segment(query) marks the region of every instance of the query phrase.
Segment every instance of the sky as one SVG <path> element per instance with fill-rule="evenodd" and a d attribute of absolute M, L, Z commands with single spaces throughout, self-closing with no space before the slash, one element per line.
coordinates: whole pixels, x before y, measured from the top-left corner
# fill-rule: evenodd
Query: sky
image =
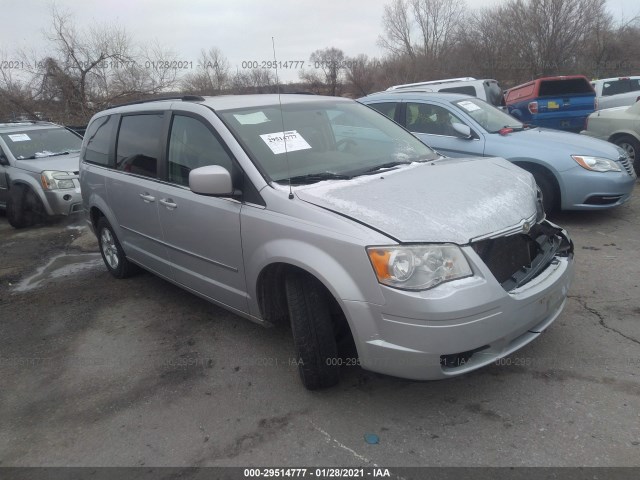
<path fill-rule="evenodd" d="M 384 53 L 378 45 L 377 40 L 382 31 L 381 23 L 384 6 L 390 0 L 277 0 L 273 1 L 247 0 L 100 0 L 56 0 L 57 8 L 71 12 L 78 27 L 94 24 L 119 24 L 139 43 L 157 42 L 174 51 L 187 68 L 196 68 L 200 50 L 216 46 L 224 53 L 234 71 L 273 60 L 272 36 L 275 42 L 276 58 L 294 67 L 278 71 L 280 81 L 296 81 L 303 61 L 304 68 L 315 67 L 309 61 L 309 56 L 316 50 L 331 47 L 342 49 L 347 56 L 366 54 L 371 57 L 381 57 Z M 0 51 L 6 60 L 19 48 L 46 54 L 45 32 L 51 25 L 51 0 L 0 0 L 3 21 L 0 30 Z M 608 0 L 607 5 L 615 19 L 630 18 L 640 13 L 640 4 L 635 0 Z M 469 8 L 476 9 L 497 4 L 505 0 L 465 0 Z"/>

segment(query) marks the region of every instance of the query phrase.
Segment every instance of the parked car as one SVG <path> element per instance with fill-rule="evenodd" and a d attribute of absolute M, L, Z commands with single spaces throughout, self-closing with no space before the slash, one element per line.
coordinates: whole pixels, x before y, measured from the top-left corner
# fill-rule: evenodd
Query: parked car
<path fill-rule="evenodd" d="M 595 80 L 591 82 L 596 94 L 595 110 L 605 109 L 622 106 L 631 106 L 640 99 L 640 76 L 633 76 L 631 77 L 624 77 L 601 79 Z"/>
<path fill-rule="evenodd" d="M 629 107 L 620 107 L 602 110 L 595 112 L 589 116 L 585 125 L 585 130 L 580 133 L 596 138 L 614 143 L 625 150 L 635 168 L 636 174 L 640 171 L 640 102 L 637 102 Z"/>
<path fill-rule="evenodd" d="M 460 93 L 478 97 L 499 108 L 505 106 L 505 100 L 503 91 L 498 82 L 493 79 L 482 79 L 478 80 L 473 77 L 462 77 L 449 79 L 422 82 L 392 86 L 387 89 L 387 91 L 404 90 L 421 90 L 427 92 Z"/>
<path fill-rule="evenodd" d="M 511 161 L 520 167 L 532 173 L 543 194 L 545 210 L 550 211 L 556 208 L 568 210 L 602 209 L 621 205 L 630 198 L 636 177 L 626 152 L 608 143 L 561 131 L 529 127 L 507 114 L 479 99 L 464 95 L 402 91 L 373 94 L 358 100 L 385 114 L 412 132 L 419 138 L 442 154 L 453 157 L 478 156 L 499 156 Z"/>
<path fill-rule="evenodd" d="M 0 124 L 0 208 L 5 210 L 9 223 L 17 229 L 33 225 L 47 216 L 76 214 L 82 211 L 82 207 L 78 176 L 79 161 L 78 157 L 82 141 L 81 137 L 59 125 L 47 122 L 34 121 Z"/>
<path fill-rule="evenodd" d="M 93 116 L 82 144 L 80 175 L 84 208 L 108 270 L 117 278 L 127 277 L 138 265 L 208 300 L 260 324 L 291 322 L 300 378 L 308 389 L 327 387 L 338 382 L 340 366 L 346 364 L 338 346 L 352 338 L 358 356 L 348 361 L 373 371 L 414 379 L 447 378 L 485 366 L 531 342 L 560 315 L 573 274 L 573 246 L 565 231 L 546 220 L 532 175 L 502 159 L 444 159 L 391 120 L 350 99 L 307 95 L 248 95 L 244 96 L 192 97 L 116 107 Z"/>
<path fill-rule="evenodd" d="M 586 117 L 595 110 L 595 92 L 587 78 L 581 75 L 564 76 L 540 78 L 512 88 L 507 91 L 505 98 L 508 113 L 525 123 L 533 124 L 537 126 L 568 131 L 578 133 L 582 130 Z"/>

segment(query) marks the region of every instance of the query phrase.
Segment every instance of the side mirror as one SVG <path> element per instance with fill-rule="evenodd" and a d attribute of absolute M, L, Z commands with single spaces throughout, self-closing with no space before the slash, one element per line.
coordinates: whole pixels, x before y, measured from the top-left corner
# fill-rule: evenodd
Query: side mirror
<path fill-rule="evenodd" d="M 467 139 L 471 139 L 472 135 L 470 127 L 466 125 L 458 123 L 452 123 L 452 126 L 456 133 L 462 138 Z"/>
<path fill-rule="evenodd" d="M 204 195 L 219 196 L 232 196 L 234 192 L 230 173 L 224 167 L 217 165 L 211 165 L 194 169 L 189 172 L 189 187 L 195 193 Z"/>
<path fill-rule="evenodd" d="M 9 166 L 10 164 L 4 152 L 0 150 L 0 165 L 5 166 Z"/>

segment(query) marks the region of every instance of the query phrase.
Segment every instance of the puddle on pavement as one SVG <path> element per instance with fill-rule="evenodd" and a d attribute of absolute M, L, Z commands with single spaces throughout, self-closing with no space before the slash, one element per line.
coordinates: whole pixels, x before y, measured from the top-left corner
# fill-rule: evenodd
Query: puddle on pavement
<path fill-rule="evenodd" d="M 12 288 L 14 292 L 25 292 L 37 288 L 46 280 L 59 278 L 95 268 L 104 265 L 100 253 L 88 253 L 86 254 L 61 254 L 52 258 L 47 265 L 39 268 L 36 273 L 22 280 Z"/>

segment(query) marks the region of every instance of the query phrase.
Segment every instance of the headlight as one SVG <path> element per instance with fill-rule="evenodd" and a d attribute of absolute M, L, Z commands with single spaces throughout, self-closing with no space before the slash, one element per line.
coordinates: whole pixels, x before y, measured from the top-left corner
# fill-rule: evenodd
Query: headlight
<path fill-rule="evenodd" d="M 77 177 L 71 172 L 55 171 L 43 171 L 41 174 L 41 181 L 42 185 L 45 190 L 64 189 L 69 189 L 76 188 L 72 179 Z"/>
<path fill-rule="evenodd" d="M 616 161 L 604 158 L 598 157 L 579 155 L 570 155 L 579 165 L 588 170 L 593 171 L 599 172 L 616 171 L 621 171 L 620 165 Z"/>
<path fill-rule="evenodd" d="M 386 246 L 367 247 L 367 252 L 379 282 L 385 285 L 401 289 L 416 290 L 424 290 L 432 288 L 441 283 L 473 275 L 472 271 L 464 255 L 458 246 L 449 244 L 442 245 Z"/>

